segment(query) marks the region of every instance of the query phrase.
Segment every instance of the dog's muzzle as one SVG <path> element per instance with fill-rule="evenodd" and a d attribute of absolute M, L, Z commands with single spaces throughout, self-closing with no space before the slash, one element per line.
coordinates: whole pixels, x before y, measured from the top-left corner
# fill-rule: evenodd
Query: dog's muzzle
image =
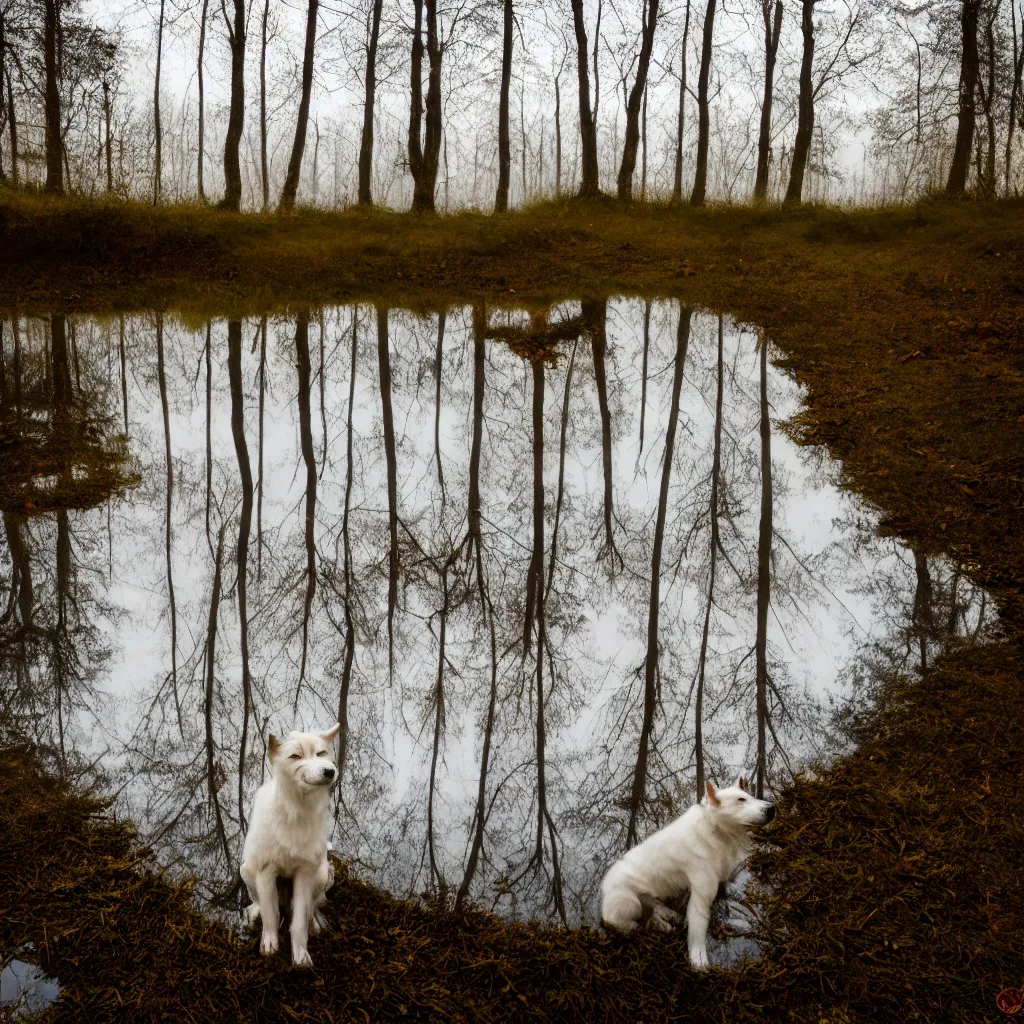
<path fill-rule="evenodd" d="M 328 781 L 333 780 L 336 774 L 336 770 L 332 767 L 324 767 L 321 774 L 323 779 Z M 774 814 L 774 809 L 772 809 L 772 814 Z"/>
<path fill-rule="evenodd" d="M 765 809 L 764 816 L 764 825 L 770 822 L 776 817 L 776 809 L 774 805 L 770 805 Z"/>

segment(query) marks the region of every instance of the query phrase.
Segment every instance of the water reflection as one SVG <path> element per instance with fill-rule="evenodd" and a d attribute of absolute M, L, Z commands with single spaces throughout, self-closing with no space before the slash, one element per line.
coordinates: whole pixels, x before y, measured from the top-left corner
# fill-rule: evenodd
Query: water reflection
<path fill-rule="evenodd" d="M 3 350 L 2 430 L 28 415 L 57 423 L 87 392 L 104 449 L 123 424 L 142 474 L 140 486 L 92 509 L 5 507 L 0 559 L 0 723 L 51 751 L 58 770 L 100 772 L 163 858 L 199 875 L 205 899 L 234 906 L 245 805 L 263 776 L 268 731 L 342 722 L 335 848 L 364 877 L 401 893 L 441 892 L 516 916 L 592 922 L 604 866 L 691 801 L 704 775 L 723 781 L 743 769 L 771 791 L 801 762 L 842 748 L 842 719 L 881 676 L 926 669 L 948 637 L 976 635 L 990 614 L 984 599 L 954 567 L 877 536 L 869 510 L 835 485 L 836 468 L 818 450 L 797 448 L 774 425 L 799 411 L 800 393 L 754 336 L 673 302 L 583 301 L 532 313 L 458 307 L 430 317 L 367 305 L 196 326 L 156 314 L 112 323 L 70 320 L 74 349 Z M 5 338 L 58 338 L 55 320 L 5 322 Z"/>

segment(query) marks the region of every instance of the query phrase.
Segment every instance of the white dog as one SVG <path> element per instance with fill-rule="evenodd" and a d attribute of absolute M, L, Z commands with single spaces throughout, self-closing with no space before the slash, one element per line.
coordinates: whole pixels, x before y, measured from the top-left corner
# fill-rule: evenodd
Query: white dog
<path fill-rule="evenodd" d="M 608 870 L 603 882 L 602 918 L 605 924 L 627 934 L 633 931 L 647 914 L 650 926 L 668 932 L 681 916 L 663 904 L 662 900 L 690 891 L 687 910 L 688 950 L 691 963 L 696 970 L 708 967 L 706 935 L 712 905 L 720 884 L 725 883 L 749 852 L 749 829 L 773 820 L 776 810 L 771 803 L 749 796 L 745 779 L 741 778 L 733 786 L 717 790 L 709 780 L 706 784 L 706 799 L 688 809 L 683 815 L 630 850 Z"/>
<path fill-rule="evenodd" d="M 337 777 L 332 744 L 341 727 L 337 724 L 324 733 L 291 732 L 283 741 L 271 735 L 268 746 L 271 776 L 256 792 L 245 842 L 240 873 L 252 900 L 249 910 L 250 926 L 262 915 L 263 922 L 261 953 L 268 954 L 278 951 L 280 913 L 277 884 L 278 877 L 293 879 L 290 929 L 293 964 L 311 967 L 307 944 L 309 929 L 318 932 L 323 923 L 317 911 L 326 901 L 325 893 L 333 881 L 333 871 L 327 856 L 327 839 L 329 792 Z"/>

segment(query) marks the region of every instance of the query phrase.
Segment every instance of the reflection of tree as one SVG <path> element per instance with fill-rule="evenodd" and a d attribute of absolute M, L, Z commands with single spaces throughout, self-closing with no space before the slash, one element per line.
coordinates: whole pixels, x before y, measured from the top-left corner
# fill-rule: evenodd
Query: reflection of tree
<path fill-rule="evenodd" d="M 242 325 L 240 321 L 230 321 L 228 325 L 228 358 L 231 400 L 231 425 L 242 488 L 242 499 L 237 546 L 237 586 L 240 632 L 240 649 L 242 665 L 242 691 L 243 703 L 241 733 L 239 748 L 239 776 L 238 785 L 239 819 L 244 823 L 243 800 L 243 784 L 249 722 L 252 700 L 248 630 L 247 583 L 248 550 L 253 504 L 253 482 L 244 427 L 244 402 L 241 359 Z"/>
<path fill-rule="evenodd" d="M 762 338 L 759 347 L 759 412 L 761 496 L 757 556 L 757 622 L 755 643 L 756 671 L 756 718 L 757 742 L 755 795 L 763 799 L 767 766 L 766 745 L 768 667 L 767 662 L 767 632 L 771 585 L 771 564 L 773 529 L 773 492 L 771 458 L 771 429 L 767 388 L 767 340 Z"/>
<path fill-rule="evenodd" d="M 308 338 L 309 313 L 301 313 L 296 320 L 295 339 L 298 380 L 298 404 L 301 450 L 306 472 L 304 536 L 306 556 L 306 583 L 302 623 L 302 648 L 299 680 L 296 690 L 294 707 L 297 711 L 300 692 L 306 677 L 310 619 L 316 586 L 315 520 L 317 496 L 317 470 L 312 439 L 310 395 L 310 360 Z"/>
<path fill-rule="evenodd" d="M 392 403 L 392 391 L 388 325 L 388 309 L 378 306 L 376 310 L 377 323 L 378 359 L 385 454 L 387 465 L 388 524 L 389 536 L 388 563 L 388 610 L 387 614 L 389 678 L 394 678 L 394 616 L 397 603 L 397 593 L 399 570 L 397 491 L 397 461 Z"/>
<path fill-rule="evenodd" d="M 178 685 L 177 640 L 177 607 L 175 598 L 172 559 L 172 517 L 174 481 L 165 362 L 164 343 L 164 318 L 162 313 L 157 313 L 156 328 L 158 379 L 164 430 L 166 475 L 165 540 L 166 572 L 171 630 L 171 671 L 170 676 L 180 734 L 184 737 L 184 729 Z"/>
<path fill-rule="evenodd" d="M 692 309 L 680 307 L 672 388 L 653 543 L 652 548 L 646 655 L 644 665 L 644 710 L 630 800 L 626 844 L 631 847 L 637 840 L 637 818 L 644 799 L 648 769 L 648 749 L 651 742 L 658 697 L 657 678 L 658 674 L 661 565 L 676 433 L 678 425 L 680 398 L 689 340 Z M 646 385 L 646 340 L 649 328 L 649 306 L 645 311 L 645 389 Z"/>

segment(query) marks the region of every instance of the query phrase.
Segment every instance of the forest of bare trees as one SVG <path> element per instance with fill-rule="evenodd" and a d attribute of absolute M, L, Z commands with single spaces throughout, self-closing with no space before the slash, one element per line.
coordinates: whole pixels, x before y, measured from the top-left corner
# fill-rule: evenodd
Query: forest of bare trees
<path fill-rule="evenodd" d="M 427 211 L 460 207 L 501 210 L 552 196 L 609 192 L 623 200 L 833 202 L 905 201 L 928 191 L 989 196 L 1016 194 L 1021 186 L 1023 10 L 1015 0 L 930 0 L 912 7 L 895 0 L 745 0 L 734 10 L 709 0 L 666 7 L 657 0 L 578 0 L 557 4 L 518 0 L 348 0 L 337 6 L 310 0 L 300 10 L 279 0 L 145 0 L 140 4 L 51 0 L 0 0 L 0 183 L 54 193 L 111 194 L 160 202 L 212 202 L 231 210 L 372 205 Z"/>

